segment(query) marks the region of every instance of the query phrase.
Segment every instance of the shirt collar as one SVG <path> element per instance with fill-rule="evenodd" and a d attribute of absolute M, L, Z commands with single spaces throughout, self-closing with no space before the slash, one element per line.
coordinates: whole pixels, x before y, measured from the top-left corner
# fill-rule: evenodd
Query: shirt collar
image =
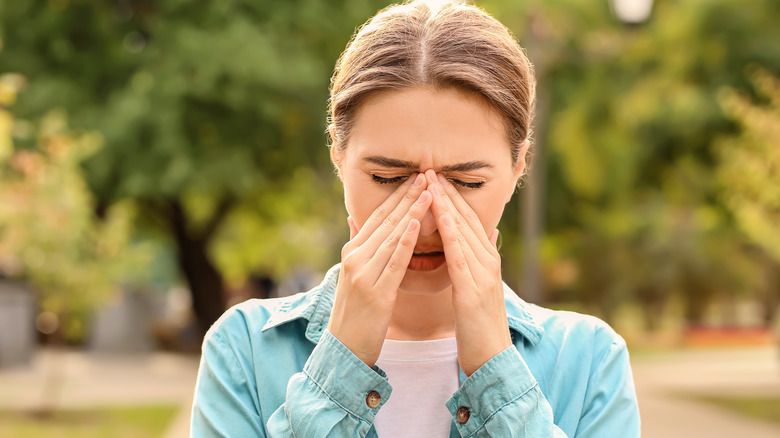
<path fill-rule="evenodd" d="M 338 263 L 327 272 L 321 284 L 306 293 L 293 296 L 281 301 L 280 305 L 273 310 L 270 317 L 263 327 L 262 331 L 299 319 L 309 320 L 305 336 L 312 342 L 317 344 L 327 326 L 334 299 L 340 267 Z M 516 334 L 521 336 L 533 346 L 539 343 L 545 330 L 535 322 L 529 311 L 529 305 L 515 294 L 508 286 L 504 283 L 504 294 L 509 328 Z"/>

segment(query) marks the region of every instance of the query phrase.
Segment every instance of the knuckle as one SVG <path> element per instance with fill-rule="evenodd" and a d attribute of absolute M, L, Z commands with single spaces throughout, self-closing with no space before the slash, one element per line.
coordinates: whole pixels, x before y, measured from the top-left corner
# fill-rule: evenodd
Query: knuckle
<path fill-rule="evenodd" d="M 352 251 L 352 247 L 351 242 L 347 242 L 342 246 L 341 253 L 341 257 L 342 261 L 346 261 L 344 260 L 350 255 Z"/>
<path fill-rule="evenodd" d="M 457 235 L 453 234 L 450 234 L 446 236 L 443 236 L 444 240 L 451 243 L 452 244 L 456 244 L 459 242 L 459 238 Z"/>
<path fill-rule="evenodd" d="M 495 289 L 501 284 L 494 278 L 492 278 L 486 282 L 484 290 L 489 291 L 497 290 Z"/>
<path fill-rule="evenodd" d="M 385 246 L 390 247 L 394 247 L 398 245 L 400 238 L 400 237 L 397 232 L 392 232 L 386 239 L 384 243 Z"/>
<path fill-rule="evenodd" d="M 471 223 L 475 223 L 479 222 L 479 218 L 474 210 L 468 209 L 467 210 L 463 215 L 464 219 L 468 222 Z"/>
<path fill-rule="evenodd" d="M 468 264 L 465 258 L 461 257 L 456 260 L 455 266 L 458 270 L 463 272 L 468 271 Z"/>
<path fill-rule="evenodd" d="M 487 262 L 487 266 L 486 266 L 490 273 L 496 275 L 496 274 L 500 274 L 501 270 L 501 265 L 499 261 L 494 258 L 489 258 L 491 259 Z"/>
<path fill-rule="evenodd" d="M 384 204 L 380 204 L 374 211 L 372 214 L 372 215 L 377 216 L 382 216 L 386 214 L 386 206 L 385 208 Z"/>
<path fill-rule="evenodd" d="M 360 273 L 351 276 L 350 283 L 355 290 L 365 290 L 369 285 L 365 276 Z"/>
<path fill-rule="evenodd" d="M 398 218 L 393 214 L 389 214 L 384 218 L 383 222 L 383 226 L 390 228 L 394 228 L 397 226 L 398 222 Z"/>
<path fill-rule="evenodd" d="M 416 240 L 410 235 L 405 234 L 401 236 L 399 243 L 400 246 L 407 247 L 413 247 L 416 242 Z"/>
<path fill-rule="evenodd" d="M 389 260 L 386 266 L 386 269 L 390 272 L 397 272 L 400 270 L 401 266 L 402 265 L 398 259 L 398 257 L 394 255 Z"/>
<path fill-rule="evenodd" d="M 351 272 L 355 267 L 355 263 L 356 263 L 354 255 L 354 252 L 348 252 L 347 254 L 342 256 L 342 270 L 345 272 Z"/>

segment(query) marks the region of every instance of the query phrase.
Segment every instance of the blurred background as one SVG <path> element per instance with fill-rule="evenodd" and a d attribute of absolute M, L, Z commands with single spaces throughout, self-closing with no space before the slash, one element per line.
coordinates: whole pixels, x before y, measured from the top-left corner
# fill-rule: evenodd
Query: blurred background
<path fill-rule="evenodd" d="M 309 289 L 334 262 L 348 236 L 341 187 L 328 158 L 325 133 L 329 78 L 337 58 L 357 26 L 390 2 L 373 0 L 110 0 L 30 0 L 0 2 L 0 437 L 185 436 L 202 334 L 229 305 L 254 297 L 280 296 Z M 780 437 L 780 371 L 778 345 L 780 290 L 780 2 L 773 0 L 488 0 L 475 2 L 508 26 L 527 50 L 539 79 L 532 170 L 505 212 L 501 227 L 504 279 L 523 298 L 549 307 L 592 313 L 610 322 L 626 339 L 631 350 L 645 437 L 709 436 Z"/>

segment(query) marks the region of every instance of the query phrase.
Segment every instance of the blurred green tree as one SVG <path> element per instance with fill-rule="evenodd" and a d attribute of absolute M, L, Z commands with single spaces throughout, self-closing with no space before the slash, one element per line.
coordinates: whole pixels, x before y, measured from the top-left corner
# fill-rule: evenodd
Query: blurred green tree
<path fill-rule="evenodd" d="M 641 27 L 626 27 L 611 16 L 607 2 L 556 1 L 494 2 L 502 18 L 531 46 L 532 61 L 539 65 L 540 112 L 550 111 L 536 136 L 543 142 L 545 235 L 542 250 L 557 257 L 543 256 L 551 273 L 564 253 L 577 262 L 574 278 L 560 286 L 550 277 L 548 299 L 581 299 L 608 320 L 619 303 L 631 298 L 641 301 L 648 326 L 657 326 L 656 316 L 670 296 L 678 295 L 684 304 L 686 318 L 692 323 L 700 323 L 712 299 L 745 286 L 744 263 L 734 263 L 733 256 L 745 242 L 734 230 L 731 213 L 718 196 L 721 189 L 714 174 L 718 138 L 735 132 L 735 125 L 718 103 L 718 93 L 726 86 L 746 93 L 751 87 L 742 74 L 744 67 L 754 62 L 780 72 L 780 46 L 769 42 L 780 40 L 780 30 L 774 17 L 780 16 L 780 3 L 760 0 L 747 7 L 735 0 L 657 1 L 651 19 Z M 520 236 L 511 228 L 516 209 L 509 207 L 504 244 L 511 249 Z M 517 266 L 523 255 L 511 250 L 505 255 L 510 266 Z"/>
<path fill-rule="evenodd" d="M 100 135 L 95 133 L 75 134 L 69 130 L 62 112 L 52 111 L 44 117 L 37 132 L 18 132 L 19 136 L 30 136 L 39 145 L 36 150 L 15 150 L 11 133 L 24 130 L 26 125 L 14 126 L 12 114 L 7 109 L 0 109 L 0 272 L 26 279 L 39 295 L 38 306 L 50 316 L 41 329 L 55 335 L 56 339 L 79 342 L 83 340 L 93 309 L 119 292 L 119 285 L 132 278 L 139 279 L 143 276 L 137 268 L 148 261 L 143 246 L 131 245 L 129 241 L 132 230 L 133 208 L 125 202 L 112 205 L 102 221 L 94 218 L 94 198 L 86 185 L 80 163 L 85 157 L 95 153 L 101 146 Z M 23 80 L 20 75 L 1 75 L 0 80 L 0 107 L 10 107 Z"/>
<path fill-rule="evenodd" d="M 757 103 L 747 94 L 730 89 L 721 93 L 721 102 L 726 111 L 738 124 L 741 130 L 739 134 L 724 139 L 720 144 L 720 163 L 717 175 L 722 186 L 722 193 L 740 228 L 750 240 L 766 254 L 764 261 L 769 279 L 763 284 L 764 320 L 770 325 L 776 318 L 777 306 L 780 301 L 780 283 L 773 279 L 780 270 L 780 188 L 780 79 L 764 69 L 752 67 L 749 76 L 756 90 Z"/>
<path fill-rule="evenodd" d="M 59 1 L 5 2 L 0 11 L 0 31 L 7 50 L 0 61 L 0 71 L 16 71 L 29 78 L 30 85 L 14 110 L 19 118 L 33 120 L 54 107 L 66 110 L 73 127 L 101 132 L 106 145 L 84 163 L 87 179 L 96 198 L 95 213 L 102 218 L 113 204 L 128 199 L 135 201 L 143 225 L 174 244 L 181 273 L 188 283 L 199 325 L 204 330 L 225 310 L 224 271 L 236 279 L 265 259 L 278 274 L 296 261 L 335 257 L 327 251 L 310 251 L 310 247 L 327 247 L 343 226 L 331 223 L 340 210 L 339 197 L 325 147 L 324 120 L 328 81 L 332 67 L 356 25 L 372 14 L 383 2 L 298 0 L 281 2 L 232 0 L 205 2 L 189 0 Z M 331 238 L 294 247 L 288 244 L 280 254 L 268 250 L 267 243 L 277 250 L 285 240 L 313 236 Z M 316 226 L 325 231 L 301 236 L 279 235 L 280 226 L 293 220 L 288 235 Z M 260 222 L 249 235 L 241 233 L 254 218 Z M 308 206 L 290 218 L 289 205 Z M 220 242 L 219 257 L 215 259 L 214 242 Z M 315 172 L 298 171 L 308 167 Z"/>
<path fill-rule="evenodd" d="M 223 283 L 237 281 L 260 265 L 281 274 L 302 260 L 322 267 L 339 255 L 332 249 L 345 235 L 338 192 L 323 145 L 324 111 L 331 68 L 353 29 L 388 1 L 335 0 L 255 1 L 131 0 L 92 2 L 85 0 L 35 0 L 0 4 L 0 34 L 6 49 L 0 60 L 0 71 L 17 71 L 30 79 L 30 86 L 13 109 L 18 119 L 36 121 L 56 107 L 65 110 L 73 127 L 102 133 L 105 145 L 84 164 L 100 218 L 117 202 L 133 200 L 144 229 L 154 231 L 175 246 L 181 271 L 192 292 L 195 312 L 204 330 L 224 309 Z M 747 7 L 739 0 L 657 1 L 651 20 L 641 28 L 626 28 L 609 14 L 608 2 L 487 0 L 480 2 L 533 48 L 532 61 L 538 64 L 541 122 L 534 136 L 543 145 L 546 230 L 542 246 L 550 298 L 582 300 L 608 318 L 624 299 L 640 300 L 649 327 L 671 296 L 679 296 L 692 323 L 701 320 L 709 302 L 727 291 L 747 288 L 745 263 L 734 263 L 744 244 L 714 174 L 718 138 L 735 135 L 739 127 L 717 101 L 723 87 L 750 94 L 752 89 L 742 72 L 752 62 L 780 72 L 779 2 L 756 0 Z M 522 257 L 515 224 L 521 221 L 516 204 L 507 209 L 502 229 L 506 277 L 511 284 Z M 38 143 L 19 141 L 18 147 L 36 150 Z"/>

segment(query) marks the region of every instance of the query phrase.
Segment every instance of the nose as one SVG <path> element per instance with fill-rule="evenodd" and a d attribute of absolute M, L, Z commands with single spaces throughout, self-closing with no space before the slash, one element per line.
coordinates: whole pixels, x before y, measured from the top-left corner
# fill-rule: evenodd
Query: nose
<path fill-rule="evenodd" d="M 420 221 L 420 226 L 421 224 L 419 235 L 422 236 L 428 236 L 434 233 L 437 229 L 437 224 L 432 212 L 429 208 L 425 214 Z"/>

